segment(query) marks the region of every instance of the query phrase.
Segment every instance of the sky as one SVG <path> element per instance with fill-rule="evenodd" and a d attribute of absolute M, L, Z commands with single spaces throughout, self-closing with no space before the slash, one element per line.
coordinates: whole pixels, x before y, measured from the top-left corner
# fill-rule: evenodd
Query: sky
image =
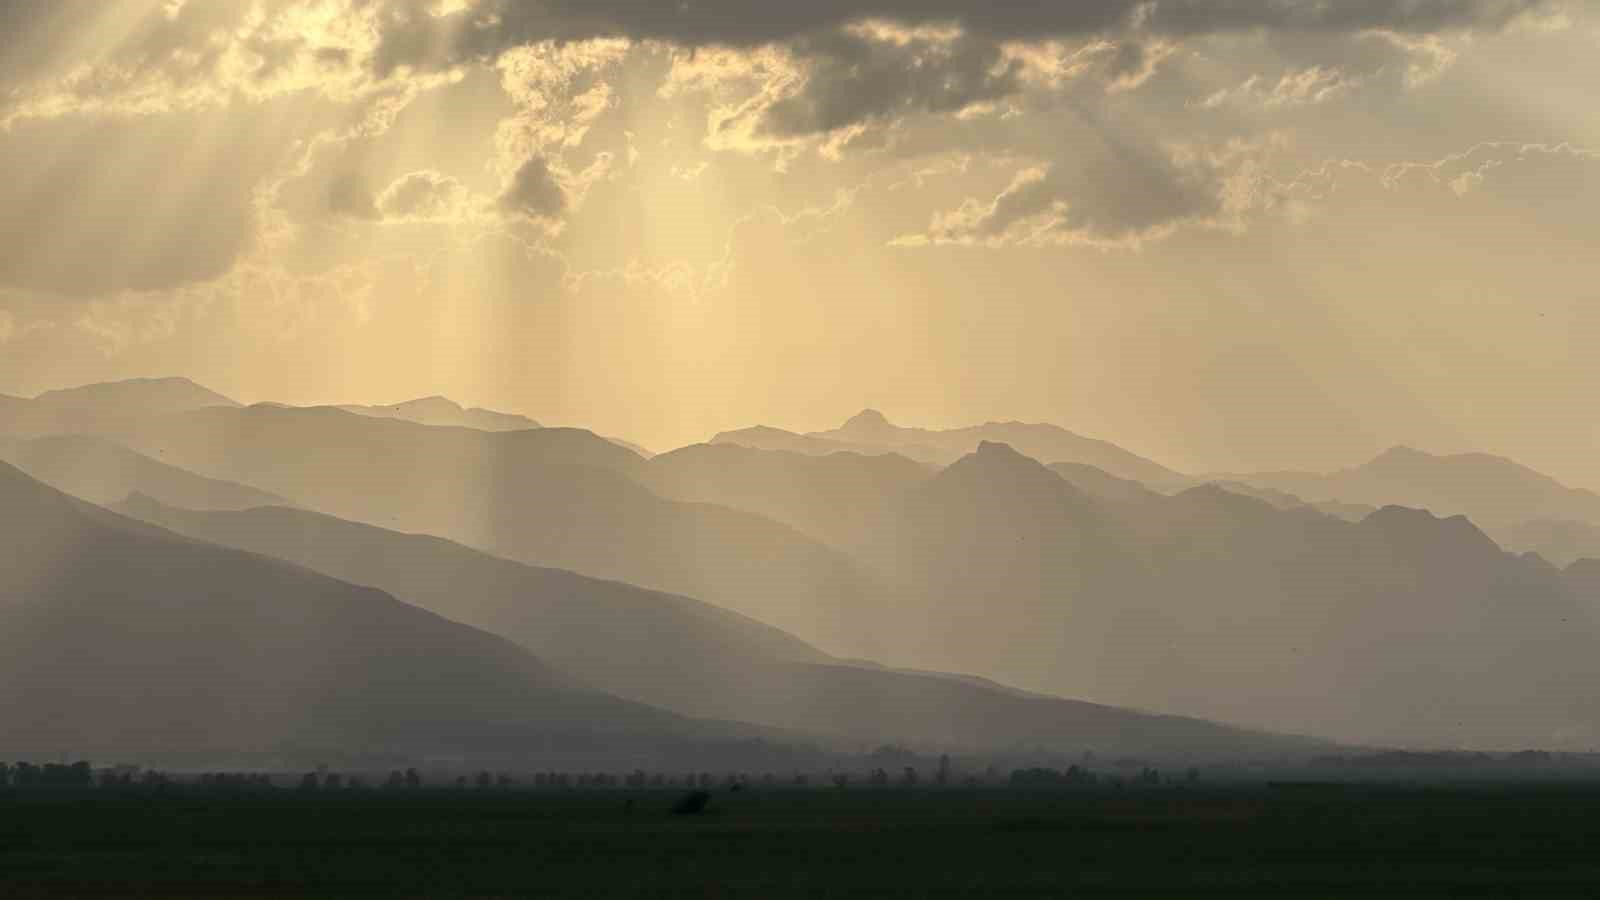
<path fill-rule="evenodd" d="M 973 0 L 681 0 L 0 0 L 0 392 L 19 394 L 126 376 L 185 375 L 243 401 L 386 403 L 435 394 L 669 448 L 756 423 L 806 430 L 831 427 L 866 406 L 907 425 L 954 426 L 992 420 L 1049 421 L 1193 472 L 1345 467 L 1394 445 L 1509 455 L 1576 485 L 1600 488 L 1593 461 L 1600 434 L 1600 174 L 1600 3 L 1593 0 L 1101 0 L 1079 3 L 1002 3 Z"/>

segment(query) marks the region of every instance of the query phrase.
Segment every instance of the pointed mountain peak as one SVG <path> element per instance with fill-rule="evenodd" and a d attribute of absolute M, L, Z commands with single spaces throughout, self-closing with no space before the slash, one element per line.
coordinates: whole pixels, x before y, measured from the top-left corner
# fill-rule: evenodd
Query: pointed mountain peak
<path fill-rule="evenodd" d="M 1067 486 L 1066 482 L 1039 462 L 1017 451 L 1008 444 L 992 441 L 982 441 L 974 451 L 945 469 L 943 476 L 947 479 L 974 477 L 986 480 L 1006 480 L 1010 481 L 1031 480 L 1041 484 Z"/>
<path fill-rule="evenodd" d="M 893 432 L 896 428 L 881 411 L 869 408 L 857 414 L 851 418 L 839 429 L 839 433 L 865 435 L 881 434 Z"/>
<path fill-rule="evenodd" d="M 1407 464 L 1431 460 L 1436 458 L 1431 454 L 1403 445 L 1396 445 L 1386 450 L 1373 459 L 1369 464 L 1374 466 Z"/>
<path fill-rule="evenodd" d="M 466 411 L 460 404 L 439 394 L 402 402 L 386 408 L 398 412 L 406 412 L 420 414 L 458 414 Z"/>

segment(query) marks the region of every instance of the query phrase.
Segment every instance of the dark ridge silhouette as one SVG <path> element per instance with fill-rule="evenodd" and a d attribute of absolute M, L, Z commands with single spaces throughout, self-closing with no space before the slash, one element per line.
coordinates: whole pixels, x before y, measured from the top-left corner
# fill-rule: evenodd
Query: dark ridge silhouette
<path fill-rule="evenodd" d="M 666 738 L 704 738 L 736 733 L 581 688 L 508 641 L 401 603 L 380 591 L 358 587 L 273 559 L 197 542 L 83 503 L 0 463 L 0 502 L 8 512 L 0 527 L 0 713 L 7 750 L 115 753 L 258 751 L 293 745 L 390 752 L 537 751 L 551 734 L 583 734 L 603 748 L 638 752 Z"/>
<path fill-rule="evenodd" d="M 1396 446 L 1365 464 L 1330 474 L 1278 473 L 1226 476 L 1230 480 L 1286 492 L 1312 502 L 1331 501 L 1377 507 L 1393 504 L 1426 509 L 1441 515 L 1464 514 L 1483 527 L 1497 529 L 1539 519 L 1567 520 L 1600 525 L 1600 494 L 1568 486 L 1510 459 L 1479 453 L 1440 456 Z"/>
<path fill-rule="evenodd" d="M 357 416 L 334 409 L 253 408 L 234 410 L 210 409 L 117 427 L 115 438 L 142 452 L 207 476 L 247 484 L 328 514 L 393 529 L 434 534 L 516 561 L 553 567 L 699 598 L 773 624 L 829 651 L 854 656 L 875 656 L 878 649 L 856 620 L 875 618 L 883 589 L 862 567 L 843 553 L 763 516 L 719 506 L 666 501 L 639 484 L 649 465 L 642 458 L 584 430 L 554 429 L 493 433 Z"/>
<path fill-rule="evenodd" d="M 441 396 L 433 396 L 386 406 L 345 405 L 338 408 L 344 411 L 371 417 L 399 419 L 425 425 L 466 427 L 486 431 L 512 431 L 542 428 L 537 421 L 521 415 L 503 413 L 481 408 L 466 408 L 452 400 Z"/>
<path fill-rule="evenodd" d="M 23 440 L 0 438 L 0 459 L 10 463 L 34 478 L 88 502 L 103 506 L 113 504 L 135 493 L 146 494 L 167 504 L 192 509 L 239 509 L 288 503 L 282 497 L 231 482 L 205 478 L 151 459 L 106 440 L 82 435 L 62 435 Z"/>
<path fill-rule="evenodd" d="M 886 505 L 933 474 L 933 469 L 894 453 L 868 456 L 848 451 L 819 456 L 793 452 L 765 450 L 732 444 L 702 444 L 684 448 L 653 458 L 640 480 L 659 496 L 677 500 L 717 504 L 757 513 L 840 547 L 857 541 Z"/>
<path fill-rule="evenodd" d="M 234 513 L 194 513 L 166 508 L 138 497 L 121 508 L 181 533 L 287 559 L 341 579 L 386 590 L 405 601 L 514 640 L 553 665 L 607 691 L 695 716 L 756 722 L 790 730 L 835 735 L 857 741 L 902 741 L 989 750 L 1026 745 L 1080 751 L 1216 756 L 1232 753 L 1291 753 L 1306 750 L 1311 743 L 1186 719 L 1152 716 L 1017 691 L 979 679 L 936 673 L 903 672 L 836 661 L 782 632 L 692 600 L 505 561 L 434 538 L 399 534 L 297 510 L 259 509 Z"/>
<path fill-rule="evenodd" d="M 855 552 L 902 589 L 901 621 L 917 621 L 900 653 L 925 667 L 980 672 L 1023 687 L 1288 731 L 1376 742 L 1454 746 L 1579 745 L 1600 733 L 1600 711 L 1579 686 L 1600 669 L 1594 658 L 1596 608 L 1544 561 L 1506 554 L 1468 520 L 1388 507 L 1352 524 L 1304 507 L 1285 510 L 1212 484 L 1138 503 L 1118 503 L 1091 497 L 1016 452 L 989 444 L 913 491 Z"/>

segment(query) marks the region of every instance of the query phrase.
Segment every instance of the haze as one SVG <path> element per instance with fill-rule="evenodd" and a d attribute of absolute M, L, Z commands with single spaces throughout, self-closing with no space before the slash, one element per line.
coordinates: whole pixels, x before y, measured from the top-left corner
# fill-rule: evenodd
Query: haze
<path fill-rule="evenodd" d="M 974 0 L 824 0 L 807 4 L 614 0 L 0 0 L 0 641 L 0 751 L 303 760 L 304 749 L 553 765 L 859 767 L 885 744 L 972 765 L 1099 752 L 1181 761 L 1262 758 L 1289 765 L 1343 747 L 1574 751 L 1600 746 L 1599 359 L 1590 346 L 1600 328 L 1600 4 L 1535 0 L 979 3 Z"/>

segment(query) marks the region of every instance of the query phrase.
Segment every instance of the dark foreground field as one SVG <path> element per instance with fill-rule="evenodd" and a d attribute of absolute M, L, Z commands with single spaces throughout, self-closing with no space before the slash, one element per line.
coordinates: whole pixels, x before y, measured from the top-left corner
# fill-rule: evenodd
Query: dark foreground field
<path fill-rule="evenodd" d="M 718 792 L 702 816 L 672 815 L 679 792 L 369 792 L 217 795 L 175 788 L 147 791 L 0 791 L 0 895 L 10 900 L 37 897 L 810 897 L 1425 897 L 1594 896 L 1600 883 L 1600 788 L 1546 786 L 1479 788 L 1175 788 L 1027 793 L 999 790 Z"/>

